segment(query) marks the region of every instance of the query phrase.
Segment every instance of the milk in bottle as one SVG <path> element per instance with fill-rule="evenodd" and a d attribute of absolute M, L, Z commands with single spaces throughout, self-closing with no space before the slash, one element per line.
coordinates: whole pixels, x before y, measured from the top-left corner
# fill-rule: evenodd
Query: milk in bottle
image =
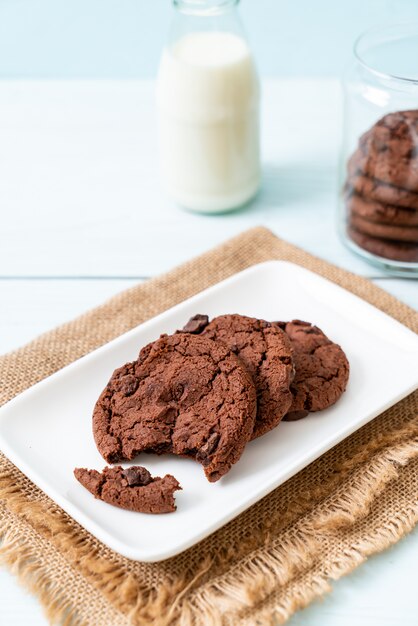
<path fill-rule="evenodd" d="M 182 17 L 185 21 L 163 51 L 157 85 L 157 97 L 159 132 L 159 146 L 162 174 L 167 190 L 178 203 L 189 209 L 204 212 L 221 212 L 236 208 L 247 202 L 257 191 L 260 179 L 259 150 L 259 88 L 257 75 L 250 49 L 240 30 L 236 15 L 230 16 L 236 2 L 189 0 L 175 3 L 179 11 L 187 11 Z M 227 17 L 225 29 L 220 30 L 222 16 Z"/>

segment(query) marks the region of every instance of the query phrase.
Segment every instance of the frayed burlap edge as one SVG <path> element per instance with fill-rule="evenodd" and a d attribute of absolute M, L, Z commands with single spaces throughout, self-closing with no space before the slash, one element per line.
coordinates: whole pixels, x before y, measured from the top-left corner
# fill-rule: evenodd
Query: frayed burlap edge
<path fill-rule="evenodd" d="M 275 538 L 267 538 L 262 548 L 252 550 L 245 560 L 237 564 L 225 574 L 215 578 L 187 596 L 186 592 L 195 585 L 202 571 L 186 582 L 163 586 L 158 591 L 162 595 L 154 606 L 155 598 L 149 594 L 138 615 L 107 614 L 106 621 L 97 621 L 97 599 L 93 622 L 79 616 L 73 598 L 65 598 L 59 586 L 50 585 L 51 581 L 62 579 L 62 553 L 67 555 L 64 562 L 68 570 L 68 552 L 79 538 L 68 536 L 67 521 L 61 520 L 45 520 L 45 510 L 29 505 L 9 486 L 7 495 L 3 484 L 1 492 L 8 497 L 9 508 L 17 512 L 1 552 L 3 560 L 20 574 L 21 579 L 39 594 L 51 621 L 65 617 L 66 624 L 163 624 L 234 624 L 238 618 L 243 623 L 253 624 L 252 617 L 247 618 L 245 614 L 266 601 L 277 588 L 281 588 L 281 598 L 257 617 L 257 623 L 263 626 L 271 623 L 272 616 L 282 624 L 298 608 L 305 606 L 311 598 L 330 590 L 329 578 L 337 579 L 359 565 L 368 555 L 385 548 L 409 531 L 417 521 L 418 509 L 412 505 L 378 529 L 373 536 L 355 546 L 348 543 L 333 565 L 312 577 L 312 566 L 324 548 L 341 529 L 354 527 L 357 523 L 367 519 L 371 507 L 389 485 L 399 478 L 401 468 L 418 457 L 418 420 L 414 420 L 405 430 L 406 435 L 415 433 L 414 439 L 380 451 L 367 463 L 352 471 L 349 490 L 343 483 L 314 508 L 298 518 Z M 39 558 L 39 548 L 34 549 L 22 541 L 21 528 L 16 527 L 16 520 L 33 515 L 32 522 L 40 530 L 46 527 L 56 536 L 60 533 L 60 525 L 65 536 L 53 554 L 54 565 L 61 571 L 58 577 L 53 577 L 50 566 Z M 98 586 L 104 594 L 115 602 L 116 594 L 131 607 L 139 601 L 139 594 L 133 604 L 123 592 L 123 575 L 115 564 L 108 563 L 98 567 L 95 553 L 84 557 L 85 562 L 82 572 L 85 586 L 89 567 L 90 575 L 99 573 L 106 576 Z M 302 589 L 293 589 L 298 578 L 303 581 Z M 81 565 L 79 551 L 73 565 Z M 153 614 L 145 609 L 148 602 L 153 608 Z M 10 526 L 11 519 L 6 516 L 4 521 Z M 46 542 L 41 533 L 37 541 Z M 287 598 L 290 588 L 292 601 Z M 89 587 L 90 601 L 93 588 Z M 341 551 L 341 535 L 338 540 Z"/>
<path fill-rule="evenodd" d="M 18 515 L 2 508 L 1 513 L 0 533 L 2 537 L 2 544 L 0 552 L 0 559 L 20 581 L 25 586 L 38 597 L 50 622 L 59 623 L 63 626 L 82 626 L 86 623 L 85 618 L 78 608 L 78 598 L 88 591 L 90 599 L 95 608 L 95 623 L 99 625 L 108 623 L 117 626 L 126 626 L 128 622 L 126 617 L 112 607 L 98 589 L 91 585 L 87 587 L 86 580 L 48 540 L 26 523 L 21 521 Z M 72 583 L 69 591 L 62 588 L 62 582 L 63 576 L 71 578 Z"/>
<path fill-rule="evenodd" d="M 394 431 L 392 440 L 378 444 L 378 436 L 368 442 L 369 456 L 365 461 L 364 453 L 347 464 L 345 478 L 326 495 L 319 488 L 305 507 L 298 502 L 279 529 L 265 527 L 259 530 L 259 546 L 253 537 L 241 556 L 228 568 L 232 555 L 225 551 L 212 560 L 210 553 L 200 560 L 198 569 L 184 567 L 183 575 L 161 577 L 157 591 L 142 584 L 130 573 L 126 560 L 110 554 L 54 505 L 45 508 L 45 497 L 39 502 L 36 487 L 29 496 L 25 478 L 5 459 L 0 480 L 0 494 L 8 510 L 1 520 L 0 531 L 4 537 L 1 556 L 40 597 L 51 621 L 66 619 L 66 624 L 97 624 L 97 601 L 94 612 L 87 610 L 82 592 L 78 592 L 76 605 L 68 589 L 75 589 L 73 578 L 81 575 L 84 585 L 84 597 L 96 592 L 108 608 L 99 624 L 229 624 L 242 623 L 268 625 L 274 619 L 283 622 L 296 610 L 329 589 L 329 580 L 340 576 L 355 567 L 370 554 L 386 547 L 408 532 L 417 520 L 417 509 L 410 505 L 378 527 L 372 541 L 370 537 L 354 550 L 344 548 L 342 557 L 332 556 L 331 543 L 343 547 L 342 534 L 362 523 L 370 523 L 371 508 L 376 520 L 377 505 L 386 491 L 404 477 L 401 468 L 413 464 L 418 451 L 416 413 L 417 397 L 408 409 L 408 419 L 404 429 L 405 441 L 400 436 L 402 429 Z M 186 281 L 194 270 L 210 265 L 210 271 L 199 276 L 199 285 L 202 289 L 251 264 L 273 258 L 283 258 L 298 262 L 332 279 L 384 309 L 416 330 L 418 324 L 415 313 L 366 281 L 337 269 L 277 239 L 265 229 L 254 229 L 165 276 L 128 291 L 75 321 L 40 338 L 27 347 L 5 357 L 8 367 L 21 366 L 3 391 L 5 400 L 46 375 L 140 322 L 196 292 L 196 280 Z M 67 588 L 51 585 L 51 564 L 38 561 L 37 541 L 47 541 L 54 549 L 54 558 L 63 559 L 72 571 L 66 571 Z M 21 370 L 28 350 L 35 350 L 40 360 L 40 368 L 26 380 L 22 380 Z M 68 344 L 64 354 L 50 354 L 49 343 L 56 333 Z M 130 310 L 129 303 L 138 292 L 149 302 L 146 312 Z M 93 320 L 100 320 L 101 331 L 92 337 L 82 336 Z M 19 534 L 10 534 L 11 515 L 20 523 Z M 327 563 L 323 553 L 326 546 L 335 563 Z M 33 544 L 25 540 L 29 532 L 37 533 Z M 169 293 L 165 300 L 159 301 L 161 290 Z M 234 525 L 247 522 L 244 513 Z M 322 570 L 318 566 L 318 556 L 322 557 Z"/>

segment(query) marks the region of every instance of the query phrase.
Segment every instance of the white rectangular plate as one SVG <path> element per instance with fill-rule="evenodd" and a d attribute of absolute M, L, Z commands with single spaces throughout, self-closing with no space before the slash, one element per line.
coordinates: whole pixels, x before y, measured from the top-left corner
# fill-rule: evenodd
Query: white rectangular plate
<path fill-rule="evenodd" d="M 39 383 L 0 409 L 0 446 L 6 455 L 35 483 L 85 528 L 111 548 L 131 559 L 146 561 L 158 561 L 172 556 L 195 544 L 230 520 L 371 419 L 418 387 L 418 336 L 394 320 L 355 296 L 312 272 L 287 262 L 271 261 L 250 268 L 210 288 L 141 325 Z M 102 469 L 105 465 L 95 446 L 91 429 L 91 415 L 95 401 L 115 368 L 136 357 L 140 348 L 164 332 L 169 333 L 182 326 L 194 313 L 206 313 L 211 317 L 225 313 L 238 313 L 270 320 L 304 319 L 315 323 L 344 348 L 350 361 L 351 375 L 347 391 L 335 406 L 297 422 L 283 422 L 274 430 L 248 445 L 241 459 L 224 478 L 214 484 L 207 483 L 200 465 L 190 460 L 168 456 L 141 455 L 136 460 L 157 475 L 174 474 L 184 489 L 176 495 L 178 510 L 173 514 L 156 516 L 135 513 L 116 508 L 94 499 L 73 477 L 73 468 L 80 467 Z"/>

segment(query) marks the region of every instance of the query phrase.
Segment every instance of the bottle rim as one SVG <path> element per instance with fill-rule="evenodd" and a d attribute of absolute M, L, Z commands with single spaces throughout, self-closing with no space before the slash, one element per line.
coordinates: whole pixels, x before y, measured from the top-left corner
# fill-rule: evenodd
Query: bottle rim
<path fill-rule="evenodd" d="M 385 44 L 395 41 L 400 41 L 408 36 L 414 36 L 418 39 L 418 22 L 405 22 L 401 23 L 375 27 L 365 31 L 359 35 L 355 41 L 353 48 L 354 55 L 357 61 L 369 72 L 381 78 L 388 80 L 394 80 L 409 84 L 418 84 L 418 76 L 407 76 L 402 73 L 390 72 L 385 71 L 376 67 L 365 59 L 365 55 L 376 46 L 376 37 L 380 44 Z M 375 39 L 375 45 L 372 44 Z"/>
<path fill-rule="evenodd" d="M 182 13 L 187 15 L 200 16 L 212 16 L 221 14 L 238 4 L 240 0 L 173 0 L 174 7 Z"/>

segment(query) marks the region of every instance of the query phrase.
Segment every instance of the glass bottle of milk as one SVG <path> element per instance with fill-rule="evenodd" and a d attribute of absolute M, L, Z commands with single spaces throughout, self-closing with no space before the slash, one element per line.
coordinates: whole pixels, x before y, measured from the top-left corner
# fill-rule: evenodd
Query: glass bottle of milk
<path fill-rule="evenodd" d="M 168 42 L 161 59 L 157 85 L 157 101 L 159 125 L 159 144 L 162 173 L 168 192 L 182 207 L 201 212 L 222 212 L 240 207 L 254 196 L 260 184 L 259 128 L 259 82 L 253 59 L 239 20 L 236 7 L 239 0 L 174 0 L 175 13 Z"/>

